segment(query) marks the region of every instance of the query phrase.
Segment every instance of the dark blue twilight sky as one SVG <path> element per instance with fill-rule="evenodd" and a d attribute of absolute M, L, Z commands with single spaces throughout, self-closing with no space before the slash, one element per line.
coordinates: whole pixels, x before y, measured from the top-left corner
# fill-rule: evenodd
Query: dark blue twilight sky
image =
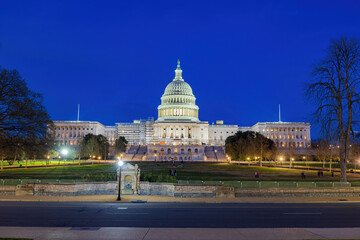
<path fill-rule="evenodd" d="M 177 59 L 180 58 L 184 79 L 192 86 L 200 111 L 200 119 L 212 122 L 221 118 L 227 124 L 252 125 L 259 121 L 278 121 L 278 103 L 282 104 L 282 121 L 310 121 L 314 107 L 307 103 L 303 92 L 305 83 L 310 80 L 311 66 L 321 58 L 331 39 L 344 35 L 360 37 L 360 1 L 291 1 L 287 0 L 281 1 L 184 1 L 72 1 L 35 1 L 0 0 L 0 65 L 5 68 L 18 69 L 29 84 L 31 89 L 43 94 L 46 107 L 54 120 L 77 120 L 77 103 L 81 104 L 80 120 L 96 120 L 106 125 L 149 117 L 157 117 L 157 108 L 166 85 L 173 79 Z M 312 135 L 317 138 L 316 129 Z"/>

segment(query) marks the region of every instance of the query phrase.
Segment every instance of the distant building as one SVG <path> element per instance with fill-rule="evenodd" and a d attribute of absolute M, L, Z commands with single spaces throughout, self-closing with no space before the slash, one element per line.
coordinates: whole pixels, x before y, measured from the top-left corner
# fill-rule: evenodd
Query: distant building
<path fill-rule="evenodd" d="M 191 147 L 196 145 L 209 146 L 223 146 L 227 137 L 233 135 L 238 131 L 254 131 L 262 134 L 276 143 L 279 148 L 306 148 L 311 145 L 310 128 L 310 124 L 302 122 L 282 122 L 279 118 L 279 122 L 259 122 L 251 127 L 240 127 L 237 125 L 227 125 L 221 120 L 216 121 L 216 124 L 210 124 L 206 121 L 199 121 L 199 108 L 196 104 L 196 99 L 191 87 L 182 77 L 182 71 L 180 67 L 179 60 L 175 73 L 175 78 L 167 86 L 161 98 L 161 103 L 158 107 L 158 119 L 149 118 L 147 119 L 135 120 L 131 123 L 116 123 L 115 126 L 105 126 L 98 122 L 84 121 L 55 121 L 56 131 L 55 137 L 60 144 L 71 145 L 78 145 L 82 137 L 88 133 L 105 135 L 109 141 L 110 145 L 114 144 L 116 139 L 120 136 L 124 136 L 131 145 L 152 145 L 150 152 L 155 154 L 160 153 L 166 154 L 169 149 L 169 154 L 180 153 L 183 149 L 185 154 L 192 154 L 192 158 L 201 159 L 209 149 Z M 185 145 L 189 148 L 174 148 L 170 146 Z M 139 149 L 134 148 L 133 151 L 138 152 Z M 142 148 L 141 151 L 147 151 L 147 149 Z"/>

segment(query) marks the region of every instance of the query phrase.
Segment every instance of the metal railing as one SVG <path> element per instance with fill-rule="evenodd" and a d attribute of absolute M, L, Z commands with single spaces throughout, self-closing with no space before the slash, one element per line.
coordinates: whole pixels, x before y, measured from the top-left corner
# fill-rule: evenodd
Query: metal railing
<path fill-rule="evenodd" d="M 186 181 L 180 180 L 177 182 L 180 184 L 215 184 L 238 188 L 325 188 L 348 187 L 352 187 L 352 183 L 330 182 L 326 182 L 320 181 L 322 182 L 299 181 L 300 182 L 292 181 L 210 181 L 190 180 Z M 353 187 L 359 186 L 359 183 L 354 183 Z"/>

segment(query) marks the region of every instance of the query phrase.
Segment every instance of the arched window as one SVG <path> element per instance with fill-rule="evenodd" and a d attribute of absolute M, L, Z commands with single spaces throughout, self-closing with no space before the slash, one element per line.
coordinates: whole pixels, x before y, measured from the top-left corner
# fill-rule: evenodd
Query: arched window
<path fill-rule="evenodd" d="M 182 147 L 181 151 L 182 155 L 184 153 L 184 149 Z"/>
<path fill-rule="evenodd" d="M 155 148 L 154 151 L 154 153 L 157 153 L 157 148 Z"/>
<path fill-rule="evenodd" d="M 164 154 L 164 150 L 165 149 L 161 148 L 161 154 Z"/>
<path fill-rule="evenodd" d="M 196 147 L 195 149 L 195 153 L 198 153 L 198 149 Z"/>
<path fill-rule="evenodd" d="M 188 152 L 189 153 L 191 153 L 191 149 L 189 147 Z"/>
<path fill-rule="evenodd" d="M 171 153 L 171 149 L 169 147 L 167 151 L 168 153 L 169 155 Z"/>

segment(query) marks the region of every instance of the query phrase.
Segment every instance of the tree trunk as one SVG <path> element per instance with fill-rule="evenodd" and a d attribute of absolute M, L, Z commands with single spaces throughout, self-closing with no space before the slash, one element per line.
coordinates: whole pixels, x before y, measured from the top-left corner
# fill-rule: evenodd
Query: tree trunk
<path fill-rule="evenodd" d="M 2 155 L 1 160 L 1 170 L 3 170 L 3 165 L 4 157 Z"/>
<path fill-rule="evenodd" d="M 339 145 L 340 157 L 340 165 L 341 173 L 340 182 L 347 182 L 347 178 L 346 171 L 347 170 L 346 165 L 345 148 L 345 143 L 343 135 L 343 133 L 340 133 Z"/>
<path fill-rule="evenodd" d="M 261 140 L 261 152 L 260 163 L 260 167 L 262 167 L 262 163 L 263 153 L 263 145 L 262 141 L 264 140 Z"/>

